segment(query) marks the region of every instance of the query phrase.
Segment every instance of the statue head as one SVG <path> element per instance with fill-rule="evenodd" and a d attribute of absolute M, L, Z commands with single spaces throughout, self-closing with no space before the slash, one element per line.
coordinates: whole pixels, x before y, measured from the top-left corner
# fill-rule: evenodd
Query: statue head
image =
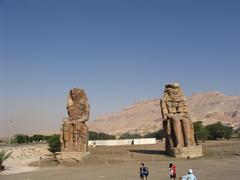
<path fill-rule="evenodd" d="M 177 95 L 182 92 L 181 89 L 180 84 L 178 83 L 174 83 L 170 84 L 167 84 L 165 87 L 165 91 L 164 92 L 169 96 L 173 96 Z"/>
<path fill-rule="evenodd" d="M 83 103 L 87 101 L 87 98 L 84 90 L 83 89 L 73 88 L 74 89 L 70 90 L 70 96 L 74 104 L 75 103 Z"/>
<path fill-rule="evenodd" d="M 88 100 L 85 91 L 82 89 L 74 88 L 70 90 L 67 101 L 67 108 L 70 121 L 71 120 L 75 120 L 84 122 L 88 120 L 89 119 L 90 107 L 88 103 Z"/>

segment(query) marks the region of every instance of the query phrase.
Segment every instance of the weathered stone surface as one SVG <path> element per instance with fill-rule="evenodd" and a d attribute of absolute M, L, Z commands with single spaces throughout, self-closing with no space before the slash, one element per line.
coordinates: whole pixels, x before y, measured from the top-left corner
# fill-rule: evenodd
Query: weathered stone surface
<path fill-rule="evenodd" d="M 174 148 L 170 150 L 169 154 L 175 157 L 180 158 L 194 158 L 201 157 L 202 155 L 202 146 L 198 145 L 199 146 L 191 146 L 178 148 Z"/>
<path fill-rule="evenodd" d="M 59 163 L 64 164 L 68 165 L 66 164 L 71 163 L 71 166 L 73 162 L 74 163 L 84 162 L 82 161 L 90 155 L 90 152 L 65 152 L 63 153 L 57 154 L 57 158 L 59 162 Z"/>
<path fill-rule="evenodd" d="M 174 84 L 169 84 L 165 86 L 164 95 L 160 102 L 161 110 L 163 119 L 163 127 L 165 138 L 166 152 L 171 153 L 175 149 L 174 153 L 175 152 L 182 152 L 181 148 L 186 147 L 195 146 L 193 125 L 190 117 L 188 111 L 185 98 L 181 89 L 180 85 L 177 83 L 172 83 Z M 191 148 L 184 148 L 184 150 L 187 149 L 193 149 Z M 175 150 L 178 149 L 177 151 Z"/>
<path fill-rule="evenodd" d="M 83 89 L 73 88 L 74 89 L 70 90 L 67 100 L 67 108 L 69 117 L 69 121 L 75 121 L 84 122 L 88 121 L 90 112 L 90 106 L 89 106 L 87 97 L 84 90 Z"/>
<path fill-rule="evenodd" d="M 90 108 L 87 97 L 83 89 L 82 89 L 75 88 L 70 90 L 67 100 L 67 108 L 69 117 L 64 119 L 61 129 L 61 151 L 64 152 L 87 152 L 88 150 L 88 128 L 85 123 L 85 122 L 89 120 Z"/>

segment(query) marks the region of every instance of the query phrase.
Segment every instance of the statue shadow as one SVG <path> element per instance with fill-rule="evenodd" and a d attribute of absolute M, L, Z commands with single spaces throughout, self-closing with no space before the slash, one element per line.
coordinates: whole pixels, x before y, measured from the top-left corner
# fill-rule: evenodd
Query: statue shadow
<path fill-rule="evenodd" d="M 138 153 L 146 154 L 150 154 L 155 155 L 153 154 L 160 155 L 167 155 L 165 151 L 161 150 L 129 150 L 129 152 Z"/>

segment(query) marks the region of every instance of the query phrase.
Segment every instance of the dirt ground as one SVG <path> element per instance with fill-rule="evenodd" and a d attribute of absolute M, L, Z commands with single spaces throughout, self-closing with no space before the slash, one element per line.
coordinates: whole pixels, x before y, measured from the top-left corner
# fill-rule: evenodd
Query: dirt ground
<path fill-rule="evenodd" d="M 184 160 L 180 160 L 166 156 L 163 151 L 164 147 L 160 144 L 156 145 L 123 146 L 90 148 L 91 155 L 81 163 L 75 164 L 70 163 L 58 166 L 52 161 L 42 161 L 40 166 L 37 171 L 12 175 L 0 176 L 0 180 L 44 180 L 42 179 L 51 180 L 67 180 L 65 179 L 74 180 L 94 180 L 98 179 L 109 180 L 130 180 L 139 179 L 138 172 L 140 162 L 144 162 L 150 171 L 149 180 L 168 179 L 168 164 L 173 161 L 177 166 L 177 177 L 181 176 L 185 174 L 190 167 L 194 172 L 198 179 L 213 180 L 238 180 L 240 175 L 239 166 L 240 168 L 240 141 L 213 141 L 211 142 L 207 142 L 203 144 L 205 156 L 203 158 Z"/>

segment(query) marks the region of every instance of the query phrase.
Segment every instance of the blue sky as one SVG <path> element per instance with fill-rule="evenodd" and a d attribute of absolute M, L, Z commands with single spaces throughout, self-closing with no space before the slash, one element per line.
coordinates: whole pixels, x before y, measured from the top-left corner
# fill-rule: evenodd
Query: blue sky
<path fill-rule="evenodd" d="M 8 134 L 9 121 L 12 117 L 14 122 L 13 133 L 30 132 L 56 129 L 60 127 L 62 117 L 66 116 L 66 97 L 70 88 L 79 87 L 86 90 L 91 106 L 91 118 L 107 113 L 115 112 L 128 105 L 140 100 L 161 97 L 165 83 L 179 81 L 187 95 L 198 92 L 219 91 L 229 95 L 240 95 L 240 59 L 240 2 L 223 0 L 201 1 L 192 0 L 176 1 L 170 0 L 154 1 L 138 0 L 134 1 L 98 0 L 82 1 L 64 0 L 51 0 L 47 1 L 39 0 L 0 0 L 0 127 L 0 136 Z"/>

